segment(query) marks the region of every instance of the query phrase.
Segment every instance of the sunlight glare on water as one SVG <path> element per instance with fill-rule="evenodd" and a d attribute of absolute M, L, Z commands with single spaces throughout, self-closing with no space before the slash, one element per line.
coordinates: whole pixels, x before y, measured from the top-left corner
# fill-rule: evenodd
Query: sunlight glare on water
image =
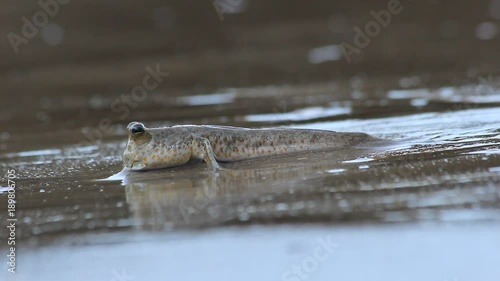
<path fill-rule="evenodd" d="M 351 107 L 333 107 L 329 108 L 325 107 L 310 107 L 292 111 L 293 112 L 280 113 L 258 114 L 245 116 L 245 120 L 249 122 L 264 122 L 269 121 L 273 122 L 280 121 L 295 121 L 308 120 L 316 118 L 334 116 L 339 115 L 343 115 L 351 113 Z"/>

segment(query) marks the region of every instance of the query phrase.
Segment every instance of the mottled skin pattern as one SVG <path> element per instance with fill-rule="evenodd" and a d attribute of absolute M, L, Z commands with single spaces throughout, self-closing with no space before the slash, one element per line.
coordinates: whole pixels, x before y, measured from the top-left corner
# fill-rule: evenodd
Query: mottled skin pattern
<path fill-rule="evenodd" d="M 305 151 L 332 149 L 346 147 L 376 139 L 364 133 L 340 133 L 331 131 L 300 129 L 274 128 L 268 129 L 251 129 L 235 127 L 219 126 L 186 125 L 160 128 L 146 128 L 142 123 L 133 122 L 128 125 L 129 139 L 123 156 L 124 166 L 135 170 L 143 170 L 178 166 L 195 159 L 204 160 L 212 169 L 219 169 L 218 161 L 226 162 Z"/>

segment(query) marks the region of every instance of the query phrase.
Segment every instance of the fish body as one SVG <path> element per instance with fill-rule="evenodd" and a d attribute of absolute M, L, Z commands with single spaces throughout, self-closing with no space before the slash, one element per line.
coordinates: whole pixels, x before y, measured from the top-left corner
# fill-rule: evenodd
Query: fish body
<path fill-rule="evenodd" d="M 377 139 L 365 133 L 338 132 L 321 130 L 278 128 L 257 129 L 223 126 L 191 125 L 185 125 L 157 128 L 148 128 L 138 122 L 133 122 L 128 125 L 129 137 L 126 149 L 123 156 L 125 168 L 140 170 L 178 166 L 197 159 L 203 160 L 214 169 L 220 168 L 217 162 L 227 162 L 250 159 L 261 157 L 307 151 L 312 151 L 344 148 Z"/>

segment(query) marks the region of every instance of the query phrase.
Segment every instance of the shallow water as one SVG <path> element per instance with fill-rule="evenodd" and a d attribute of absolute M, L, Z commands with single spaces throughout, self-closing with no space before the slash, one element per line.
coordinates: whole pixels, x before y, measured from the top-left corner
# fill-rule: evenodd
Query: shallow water
<path fill-rule="evenodd" d="M 344 131 L 361 131 L 392 141 L 382 145 L 321 152 L 310 152 L 222 164 L 229 171 L 213 172 L 202 163 L 168 169 L 143 172 L 124 171 L 121 175 L 108 178 L 121 170 L 121 155 L 124 146 L 125 136 L 119 141 L 107 141 L 99 145 L 86 147 L 63 146 L 41 150 L 7 153 L 0 156 L 8 165 L 19 173 L 18 189 L 24 195 L 18 211 L 24 222 L 18 229 L 19 238 L 88 230 L 93 231 L 130 228 L 168 230 L 254 223 L 371 221 L 376 222 L 404 222 L 420 220 L 442 221 L 455 220 L 461 217 L 495 221 L 500 218 L 499 201 L 500 140 L 499 136 L 500 110 L 494 107 L 427 113 L 414 113 L 403 116 L 304 123 L 290 127 Z M 288 116 L 299 116 L 289 111 Z"/>
<path fill-rule="evenodd" d="M 363 23 L 376 4 L 323 3 L 318 5 L 276 1 L 279 13 L 263 3 L 250 5 L 245 14 L 220 22 L 212 6 L 200 11 L 178 5 L 166 10 L 178 13 L 172 30 L 150 30 L 150 25 L 134 15 L 147 16 L 148 1 L 143 11 L 134 5 L 121 7 L 135 17 L 134 32 L 129 29 L 130 15 L 123 20 L 125 32 L 105 32 L 109 17 L 94 13 L 97 2 L 88 7 L 68 5 L 60 27 L 68 31 L 65 44 L 50 49 L 35 39 L 16 57 L 1 46 L 0 79 L 5 93 L 13 93 L 0 104 L 0 221 L 7 221 L 7 170 L 15 170 L 18 274 L 5 276 L 14 280 L 202 280 L 326 280 L 335 277 L 340 280 L 497 280 L 500 275 L 495 262 L 500 259 L 500 112 L 499 35 L 489 40 L 482 39 L 485 19 L 478 7 L 488 7 L 490 1 L 479 1 L 476 8 L 427 0 L 412 4 L 350 64 L 338 54 L 340 42 L 353 39 L 352 27 Z M 364 132 L 385 140 L 362 147 L 294 154 L 221 164 L 226 170 L 215 172 L 202 163 L 145 172 L 122 171 L 121 157 L 127 136 L 126 125 L 131 121 L 141 121 L 149 127 L 183 124 L 210 124 L 261 128 L 276 127 L 318 129 L 346 132 Z M 146 67 L 159 65 L 171 74 L 143 100 L 128 106 L 128 111 L 115 111 L 112 105 L 141 81 Z M 336 245 L 324 260 L 315 257 L 315 248 L 329 238 Z M 96 19 L 96 27 L 77 17 L 80 13 Z M 4 16 L 13 18 L 30 7 L 9 14 L 0 8 Z M 308 276 L 292 273 L 298 265 Z M 0 227 L 0 238 L 9 235 L 5 227 Z M 200 22 L 184 25 L 187 19 L 197 18 Z M 101 34 L 99 44 L 92 43 L 96 34 Z M 0 241 L 1 253 L 8 245 Z"/>

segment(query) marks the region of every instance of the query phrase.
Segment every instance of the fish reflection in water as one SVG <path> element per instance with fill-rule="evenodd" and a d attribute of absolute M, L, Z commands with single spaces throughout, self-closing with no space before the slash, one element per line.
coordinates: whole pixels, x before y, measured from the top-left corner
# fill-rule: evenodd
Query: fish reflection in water
<path fill-rule="evenodd" d="M 253 215 L 264 216 L 267 211 L 271 219 L 282 216 L 287 213 L 292 215 L 299 214 L 301 210 L 312 206 L 312 198 L 301 198 L 301 193 L 306 194 L 310 187 L 300 184 L 304 179 L 318 177 L 332 169 L 339 168 L 344 160 L 356 158 L 374 152 L 365 150 L 338 150 L 326 152 L 309 152 L 270 158 L 265 158 L 248 161 L 243 161 L 231 164 L 228 169 L 216 172 L 203 169 L 195 165 L 191 166 L 186 169 L 182 168 L 160 172 L 134 172 L 128 175 L 124 181 L 127 201 L 139 224 L 160 227 L 173 227 L 215 225 L 230 221 L 248 221 Z M 288 204 L 291 208 L 283 208 Z"/>

